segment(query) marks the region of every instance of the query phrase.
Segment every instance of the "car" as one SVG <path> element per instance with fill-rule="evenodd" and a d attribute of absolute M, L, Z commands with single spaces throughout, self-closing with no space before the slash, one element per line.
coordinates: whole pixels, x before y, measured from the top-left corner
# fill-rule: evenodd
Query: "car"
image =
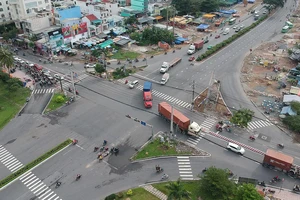
<path fill-rule="evenodd" d="M 235 32 L 239 32 L 241 29 L 239 26 L 236 30 L 235 28 Z"/>
<path fill-rule="evenodd" d="M 210 45 L 206 48 L 209 49 L 210 49 L 214 46 Z"/>
<path fill-rule="evenodd" d="M 240 29 L 243 29 L 245 27 L 242 23 L 242 25 L 240 25 Z"/>
<path fill-rule="evenodd" d="M 263 14 L 267 14 L 267 11 L 265 10 L 264 9 Z"/>
<path fill-rule="evenodd" d="M 29 102 L 30 101 L 30 97 L 27 97 L 26 100 L 26 102 Z"/>
<path fill-rule="evenodd" d="M 241 147 L 238 145 L 234 143 L 229 142 L 227 145 L 226 149 L 227 147 L 227 149 L 239 154 L 242 155 L 245 153 L 245 149 L 242 147 Z"/>
<path fill-rule="evenodd" d="M 138 80 L 135 80 L 129 83 L 129 88 L 133 89 L 135 87 L 139 84 Z"/>
<path fill-rule="evenodd" d="M 255 10 L 251 10 L 250 14 L 251 12 L 251 14 L 255 13 Z"/>
<path fill-rule="evenodd" d="M 59 76 L 58 74 L 54 74 L 54 78 L 58 79 L 59 80 L 64 80 L 64 76 Z"/>
<path fill-rule="evenodd" d="M 88 64 L 84 66 L 86 67 L 84 68 L 95 68 L 96 64 Z"/>
<path fill-rule="evenodd" d="M 189 61 L 193 61 L 195 58 L 196 57 L 193 56 L 189 57 Z"/>
<path fill-rule="evenodd" d="M 231 16 L 236 17 L 240 17 L 240 15 L 238 14 L 234 14 Z"/>
<path fill-rule="evenodd" d="M 236 29 L 237 27 L 238 26 L 233 26 L 233 29 Z"/>
<path fill-rule="evenodd" d="M 220 35 L 216 35 L 215 38 L 216 39 L 220 38 Z"/>

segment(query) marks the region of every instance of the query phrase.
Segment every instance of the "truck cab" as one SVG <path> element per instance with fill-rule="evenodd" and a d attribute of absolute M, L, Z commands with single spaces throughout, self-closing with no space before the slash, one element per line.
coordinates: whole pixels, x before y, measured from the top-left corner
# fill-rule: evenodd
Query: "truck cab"
<path fill-rule="evenodd" d="M 196 49 L 195 45 L 191 44 L 189 47 L 188 51 L 187 52 L 188 55 L 191 55 L 195 53 L 195 49 Z"/>
<path fill-rule="evenodd" d="M 160 73 L 164 73 L 167 72 L 170 66 L 171 65 L 167 62 L 163 62 L 162 67 L 161 65 Z"/>
<path fill-rule="evenodd" d="M 169 74 L 167 73 L 165 73 L 162 77 L 160 84 L 163 85 L 165 85 L 169 79 Z"/>
<path fill-rule="evenodd" d="M 151 91 L 146 91 L 143 93 L 143 97 L 144 103 L 145 108 L 151 108 L 152 106 L 152 96 Z"/>
<path fill-rule="evenodd" d="M 200 132 L 201 130 L 201 126 L 199 126 L 196 122 L 192 122 L 189 126 L 188 128 L 188 132 L 191 132 L 195 134 Z"/>

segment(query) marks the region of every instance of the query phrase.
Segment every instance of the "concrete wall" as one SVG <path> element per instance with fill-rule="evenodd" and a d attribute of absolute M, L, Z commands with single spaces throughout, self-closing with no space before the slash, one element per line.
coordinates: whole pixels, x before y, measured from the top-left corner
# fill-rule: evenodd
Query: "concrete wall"
<path fill-rule="evenodd" d="M 46 17 L 37 18 L 27 19 L 27 22 L 31 24 L 31 26 L 27 27 L 32 31 L 36 31 L 44 29 L 50 27 L 49 17 L 46 16 Z"/>

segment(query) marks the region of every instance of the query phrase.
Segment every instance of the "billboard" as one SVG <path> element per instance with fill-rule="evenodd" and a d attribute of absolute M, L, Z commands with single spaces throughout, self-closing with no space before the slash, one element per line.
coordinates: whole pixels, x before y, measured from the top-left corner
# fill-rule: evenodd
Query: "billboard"
<path fill-rule="evenodd" d="M 68 38 L 72 36 L 71 34 L 71 30 L 70 27 L 63 27 L 62 30 L 63 36 L 64 38 Z"/>
<path fill-rule="evenodd" d="M 74 24 L 71 26 L 69 26 L 62 28 L 62 32 L 65 39 L 76 35 L 82 34 L 88 31 L 87 27 L 87 23 L 86 22 L 82 22 L 78 24 Z"/>

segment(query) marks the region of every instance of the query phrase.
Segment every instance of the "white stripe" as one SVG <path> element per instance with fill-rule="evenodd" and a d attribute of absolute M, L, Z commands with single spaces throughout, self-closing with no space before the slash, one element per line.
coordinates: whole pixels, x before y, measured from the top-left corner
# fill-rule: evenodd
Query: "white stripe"
<path fill-rule="evenodd" d="M 16 160 L 14 160 L 10 163 L 5 166 L 8 168 L 10 168 L 18 163 L 19 161 L 15 159 Z"/>
<path fill-rule="evenodd" d="M 54 199 L 55 200 L 59 199 L 59 198 L 59 196 Z"/>
<path fill-rule="evenodd" d="M 31 178 L 25 182 L 25 180 L 21 182 L 23 182 L 26 186 L 30 181 L 33 181 L 31 180 L 38 178 L 35 176 Z"/>
<path fill-rule="evenodd" d="M 43 198 L 42 200 L 44 200 L 48 197 L 54 193 L 53 190 L 52 192 Z M 42 194 L 41 198 L 43 196 Z M 51 191 L 51 190 L 50 189 L 50 191 Z M 45 194 L 46 194 L 46 193 L 45 192 Z"/>
<path fill-rule="evenodd" d="M 48 199 L 49 200 L 50 200 L 56 196 L 56 194 L 53 195 L 53 196 Z"/>
<path fill-rule="evenodd" d="M 181 168 L 180 171 L 191 171 L 193 169 L 189 168 Z"/>
<path fill-rule="evenodd" d="M 178 165 L 190 165 L 190 162 L 178 162 Z"/>
<path fill-rule="evenodd" d="M 250 124 L 255 128 L 260 128 L 254 123 Z"/>
<path fill-rule="evenodd" d="M 164 98 L 168 95 L 165 94 L 162 94 L 161 97 Z"/>
<path fill-rule="evenodd" d="M 31 188 L 32 188 L 38 184 L 41 183 L 41 180 L 37 180 L 39 181 L 37 182 L 28 188 L 31 190 Z"/>
<path fill-rule="evenodd" d="M 180 103 L 177 105 L 182 106 L 180 105 L 184 104 L 184 102 L 180 100 Z"/>
<path fill-rule="evenodd" d="M 153 91 L 152 90 L 152 94 L 155 95 L 159 92 Z"/>
<path fill-rule="evenodd" d="M 179 175 L 182 177 L 193 177 L 193 175 L 185 174 L 180 175 L 182 174 Z"/>
<path fill-rule="evenodd" d="M 44 184 L 43 186 L 36 191 L 32 192 L 37 195 L 38 195 L 48 189 L 48 187 Z M 41 189 L 42 189 L 42 190 L 41 191 Z M 38 193 L 38 191 L 39 191 L 39 192 Z"/>
<path fill-rule="evenodd" d="M 177 101 L 173 102 L 176 104 L 178 104 L 180 101 L 178 98 Z"/>
<path fill-rule="evenodd" d="M 6 149 L 2 147 L 0 148 L 0 152 L 5 151 L 6 151 Z"/>
<path fill-rule="evenodd" d="M 255 128 L 249 123 L 248 125 L 248 129 L 250 129 L 250 130 Z"/>
<path fill-rule="evenodd" d="M 27 185 L 26 185 L 28 187 L 33 184 L 35 185 L 34 183 L 36 183 L 37 182 L 38 183 L 39 182 L 39 179 L 37 178 Z M 38 181 L 38 182 L 37 182 Z"/>
<path fill-rule="evenodd" d="M 178 173 L 183 174 L 191 174 L 193 172 L 189 171 L 181 171 Z"/>
<path fill-rule="evenodd" d="M 10 152 L 7 151 L 4 151 L 0 153 L 0 157 L 1 156 L 5 155 Z"/>
<path fill-rule="evenodd" d="M 182 106 L 183 107 L 187 106 L 189 104 L 185 102 Z"/>
<path fill-rule="evenodd" d="M 31 174 L 31 171 L 28 171 L 26 172 L 18 178 L 20 179 L 18 180 L 21 180 L 26 177 L 30 174 Z"/>
<path fill-rule="evenodd" d="M 165 95 L 161 93 L 160 92 L 157 96 L 157 97 L 161 97 Z"/>
<path fill-rule="evenodd" d="M 172 98 L 173 97 L 167 96 L 167 97 L 164 99 L 168 101 L 168 100 Z"/>
<path fill-rule="evenodd" d="M 182 159 L 186 158 L 189 158 L 189 156 L 177 156 L 177 158 L 184 158 Z"/>
<path fill-rule="evenodd" d="M 179 159 L 176 161 L 180 162 L 191 161 L 188 159 Z"/>
<path fill-rule="evenodd" d="M 22 168 L 23 166 L 23 164 L 21 162 L 20 164 L 15 166 L 16 167 L 9 169 L 13 172 L 16 171 Z"/>
<path fill-rule="evenodd" d="M 11 159 L 15 159 L 12 154 L 11 155 L 8 151 L 8 155 L 7 153 L 3 158 L 4 158 L 2 161 L 3 165 L 4 164 L 8 161 L 13 160 Z"/>
<path fill-rule="evenodd" d="M 22 180 L 23 179 L 19 179 L 23 182 L 32 177 L 33 176 L 35 175 L 33 174 L 31 174 L 24 179 Z"/>
<path fill-rule="evenodd" d="M 265 126 L 264 125 L 261 121 L 256 121 L 257 124 L 261 127 Z"/>
<path fill-rule="evenodd" d="M 177 167 L 182 168 L 190 168 L 192 166 L 190 165 L 180 165 Z"/>
<path fill-rule="evenodd" d="M 40 196 L 39 197 L 40 199 L 48 193 L 52 191 L 47 187 L 46 190 L 47 188 L 46 192 L 45 190 L 42 192 L 40 193 L 44 193 L 40 195 L 39 193 Z"/>
<path fill-rule="evenodd" d="M 183 180 L 194 180 L 194 178 L 180 178 Z"/>
<path fill-rule="evenodd" d="M 193 145 L 197 145 L 197 142 L 192 141 L 188 140 L 186 141 L 193 144 Z"/>
<path fill-rule="evenodd" d="M 168 101 L 172 102 L 176 100 L 177 99 L 173 97 L 174 98 L 172 98 Z"/>
<path fill-rule="evenodd" d="M 40 179 L 40 184 L 33 188 L 31 191 L 34 191 L 35 189 L 40 187 L 43 183 L 43 181 L 42 183 Z M 31 187 L 33 187 L 32 185 Z M 31 189 L 30 187 L 29 189 Z"/>

